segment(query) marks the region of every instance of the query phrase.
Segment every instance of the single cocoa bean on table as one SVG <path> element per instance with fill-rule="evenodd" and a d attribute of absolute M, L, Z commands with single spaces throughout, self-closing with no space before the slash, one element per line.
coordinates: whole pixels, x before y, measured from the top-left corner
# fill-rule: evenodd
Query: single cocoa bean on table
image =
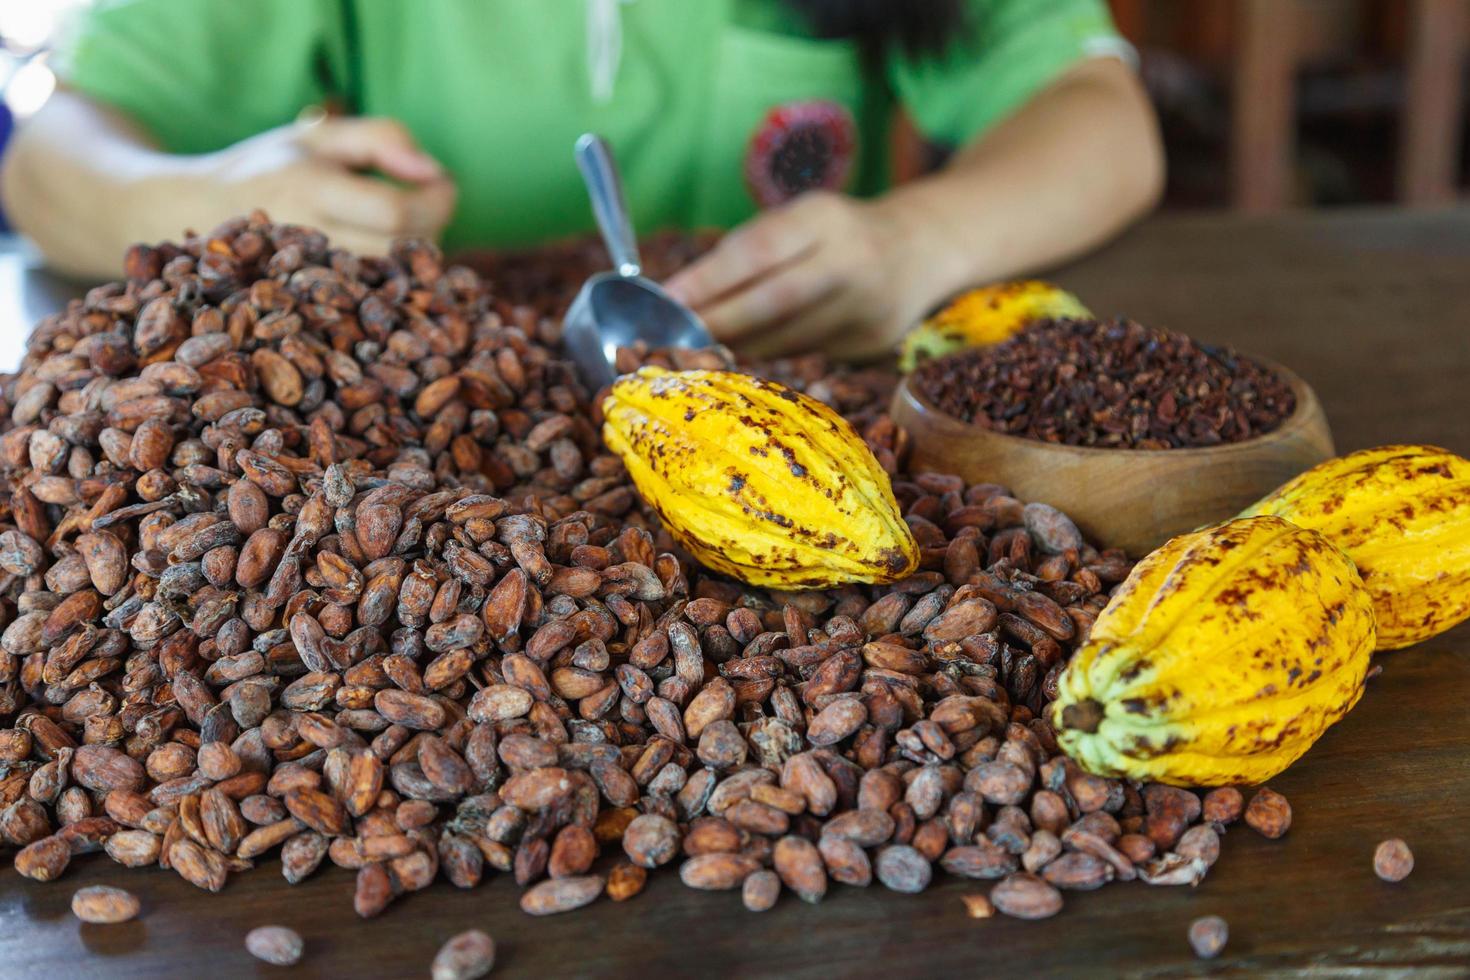
<path fill-rule="evenodd" d="M 1375 850 L 1373 864 L 1375 874 L 1384 881 L 1393 882 L 1403 881 L 1412 871 L 1414 866 L 1414 857 L 1409 847 L 1401 838 L 1391 838 L 1380 843 Z"/>
<path fill-rule="evenodd" d="M 1292 813 L 1290 805 L 1285 797 L 1263 786 L 1251 799 L 1245 810 L 1244 819 L 1247 824 L 1263 836 L 1274 839 L 1283 836 L 1291 826 Z"/>
<path fill-rule="evenodd" d="M 255 928 L 246 935 L 244 943 L 247 950 L 254 957 L 267 963 L 278 966 L 289 966 L 300 962 L 304 952 L 304 943 L 301 936 L 292 929 L 282 926 L 269 925 Z"/>
<path fill-rule="evenodd" d="M 139 899 L 123 889 L 100 885 L 81 888 L 74 894 L 71 904 L 73 914 L 85 923 L 109 924 L 124 922 L 136 917 L 140 909 Z"/>
<path fill-rule="evenodd" d="M 486 933 L 480 930 L 468 930 L 449 939 L 436 954 L 431 965 L 431 980 L 475 980 L 488 974 L 494 966 L 496 949 L 493 939 Z"/>
<path fill-rule="evenodd" d="M 1196 956 L 1202 959 L 1211 959 L 1219 955 L 1223 950 L 1228 938 L 1228 925 L 1224 919 L 1218 916 L 1205 916 L 1192 921 L 1188 931 L 1189 942 Z"/>

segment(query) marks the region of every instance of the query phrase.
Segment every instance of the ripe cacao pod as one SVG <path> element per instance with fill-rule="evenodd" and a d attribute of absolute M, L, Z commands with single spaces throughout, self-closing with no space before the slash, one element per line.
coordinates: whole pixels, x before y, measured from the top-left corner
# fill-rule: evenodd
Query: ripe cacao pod
<path fill-rule="evenodd" d="M 919 550 L 893 496 L 890 480 L 852 426 L 824 404 L 779 384 L 735 372 L 698 370 L 673 372 L 647 367 L 616 380 L 603 404 L 603 441 L 620 456 L 640 494 L 662 519 L 674 537 L 702 564 L 752 585 L 782 589 L 826 588 L 845 583 L 888 583 L 910 574 L 919 562 Z"/>
<path fill-rule="evenodd" d="M 1470 461 L 1434 446 L 1392 445 L 1365 450 L 1325 462 L 1298 476 L 1246 510 L 1241 516 L 1274 515 L 1319 532 L 1348 554 L 1374 600 L 1379 650 L 1398 649 L 1427 639 L 1470 617 Z"/>
<path fill-rule="evenodd" d="M 1039 320 L 1090 317 L 1090 312 L 1074 295 L 1048 282 L 1031 280 L 1008 282 L 977 288 L 962 294 L 911 331 L 904 339 L 899 366 L 903 372 L 911 371 L 924 359 L 943 356 L 966 348 L 1000 343 L 1030 324 Z"/>
<path fill-rule="evenodd" d="M 1349 558 L 1321 535 L 1273 516 L 1238 519 L 1171 539 L 1137 565 L 1096 620 L 1089 639 L 1063 671 L 1051 715 L 1061 746 L 1085 769 L 1098 775 L 1198 786 L 1264 782 L 1283 770 L 1359 700 L 1374 646 L 1373 603 Z"/>

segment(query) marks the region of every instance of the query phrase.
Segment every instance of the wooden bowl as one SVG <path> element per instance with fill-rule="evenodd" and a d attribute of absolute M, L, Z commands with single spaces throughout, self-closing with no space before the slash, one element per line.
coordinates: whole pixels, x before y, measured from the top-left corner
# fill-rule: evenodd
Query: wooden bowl
<path fill-rule="evenodd" d="M 1332 439 L 1320 402 L 1312 389 L 1292 372 L 1263 360 L 1290 384 L 1296 396 L 1296 410 L 1277 430 L 1248 440 L 1213 447 L 1158 450 L 1088 448 L 1062 445 L 997 433 L 947 415 L 922 398 L 906 377 L 895 393 L 890 412 L 894 420 L 908 431 L 911 441 L 910 470 L 959 474 L 971 483 L 989 482 L 1008 486 L 1021 500 L 1046 502 L 1069 514 L 1091 542 L 1141 556 L 1174 535 L 1229 518 L 1292 477 L 1334 455 Z"/>

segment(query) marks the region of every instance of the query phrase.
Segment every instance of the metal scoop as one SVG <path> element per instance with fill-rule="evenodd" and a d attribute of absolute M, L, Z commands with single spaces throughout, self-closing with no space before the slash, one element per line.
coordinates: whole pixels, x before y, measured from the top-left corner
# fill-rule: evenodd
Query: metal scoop
<path fill-rule="evenodd" d="M 620 180 L 610 148 L 602 138 L 592 133 L 581 135 L 575 146 L 575 157 L 585 182 L 599 228 L 616 271 L 598 273 L 586 281 L 564 319 L 563 340 L 589 387 L 595 390 L 611 383 L 617 375 L 614 365 L 617 348 L 643 341 L 651 348 L 674 347 L 701 348 L 714 346 L 714 341 L 703 323 L 691 310 L 668 295 L 661 286 L 642 275 L 635 235 L 629 219 Z"/>

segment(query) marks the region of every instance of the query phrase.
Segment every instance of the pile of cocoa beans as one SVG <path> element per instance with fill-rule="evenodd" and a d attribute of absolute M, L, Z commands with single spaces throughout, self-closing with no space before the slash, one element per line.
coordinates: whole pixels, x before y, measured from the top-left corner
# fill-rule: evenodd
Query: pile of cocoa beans
<path fill-rule="evenodd" d="M 599 439 L 597 405 L 558 348 L 562 296 L 518 302 L 421 242 L 403 242 L 382 260 L 335 251 L 320 233 L 251 216 L 179 243 L 131 248 L 123 281 L 97 288 L 36 327 L 20 374 L 3 380 L 0 517 L 0 839 L 21 874 L 41 882 L 61 877 L 72 858 L 99 850 L 124 866 L 159 865 L 212 892 L 258 864 L 277 868 L 294 884 L 329 862 L 357 874 L 356 912 L 367 917 L 441 877 L 464 889 L 497 872 L 515 876 L 534 915 L 637 894 L 648 869 L 673 864 L 691 888 L 742 889 L 751 908 L 769 907 L 783 889 L 817 902 L 833 883 L 921 891 L 935 872 L 991 881 L 994 908 L 1026 918 L 1055 914 L 1063 891 L 1134 878 L 1168 884 L 1198 881 L 1219 852 L 1218 831 L 1242 812 L 1241 799 L 1095 778 L 1062 757 L 1044 713 L 1060 670 L 1131 565 L 1123 554 L 1092 549 L 1064 514 L 952 476 L 904 473 L 904 436 L 882 412 L 891 373 L 830 369 L 817 357 L 762 366 L 850 415 L 883 461 L 923 552 L 922 570 L 896 585 L 786 594 L 757 590 L 706 573 L 678 552 Z"/>

